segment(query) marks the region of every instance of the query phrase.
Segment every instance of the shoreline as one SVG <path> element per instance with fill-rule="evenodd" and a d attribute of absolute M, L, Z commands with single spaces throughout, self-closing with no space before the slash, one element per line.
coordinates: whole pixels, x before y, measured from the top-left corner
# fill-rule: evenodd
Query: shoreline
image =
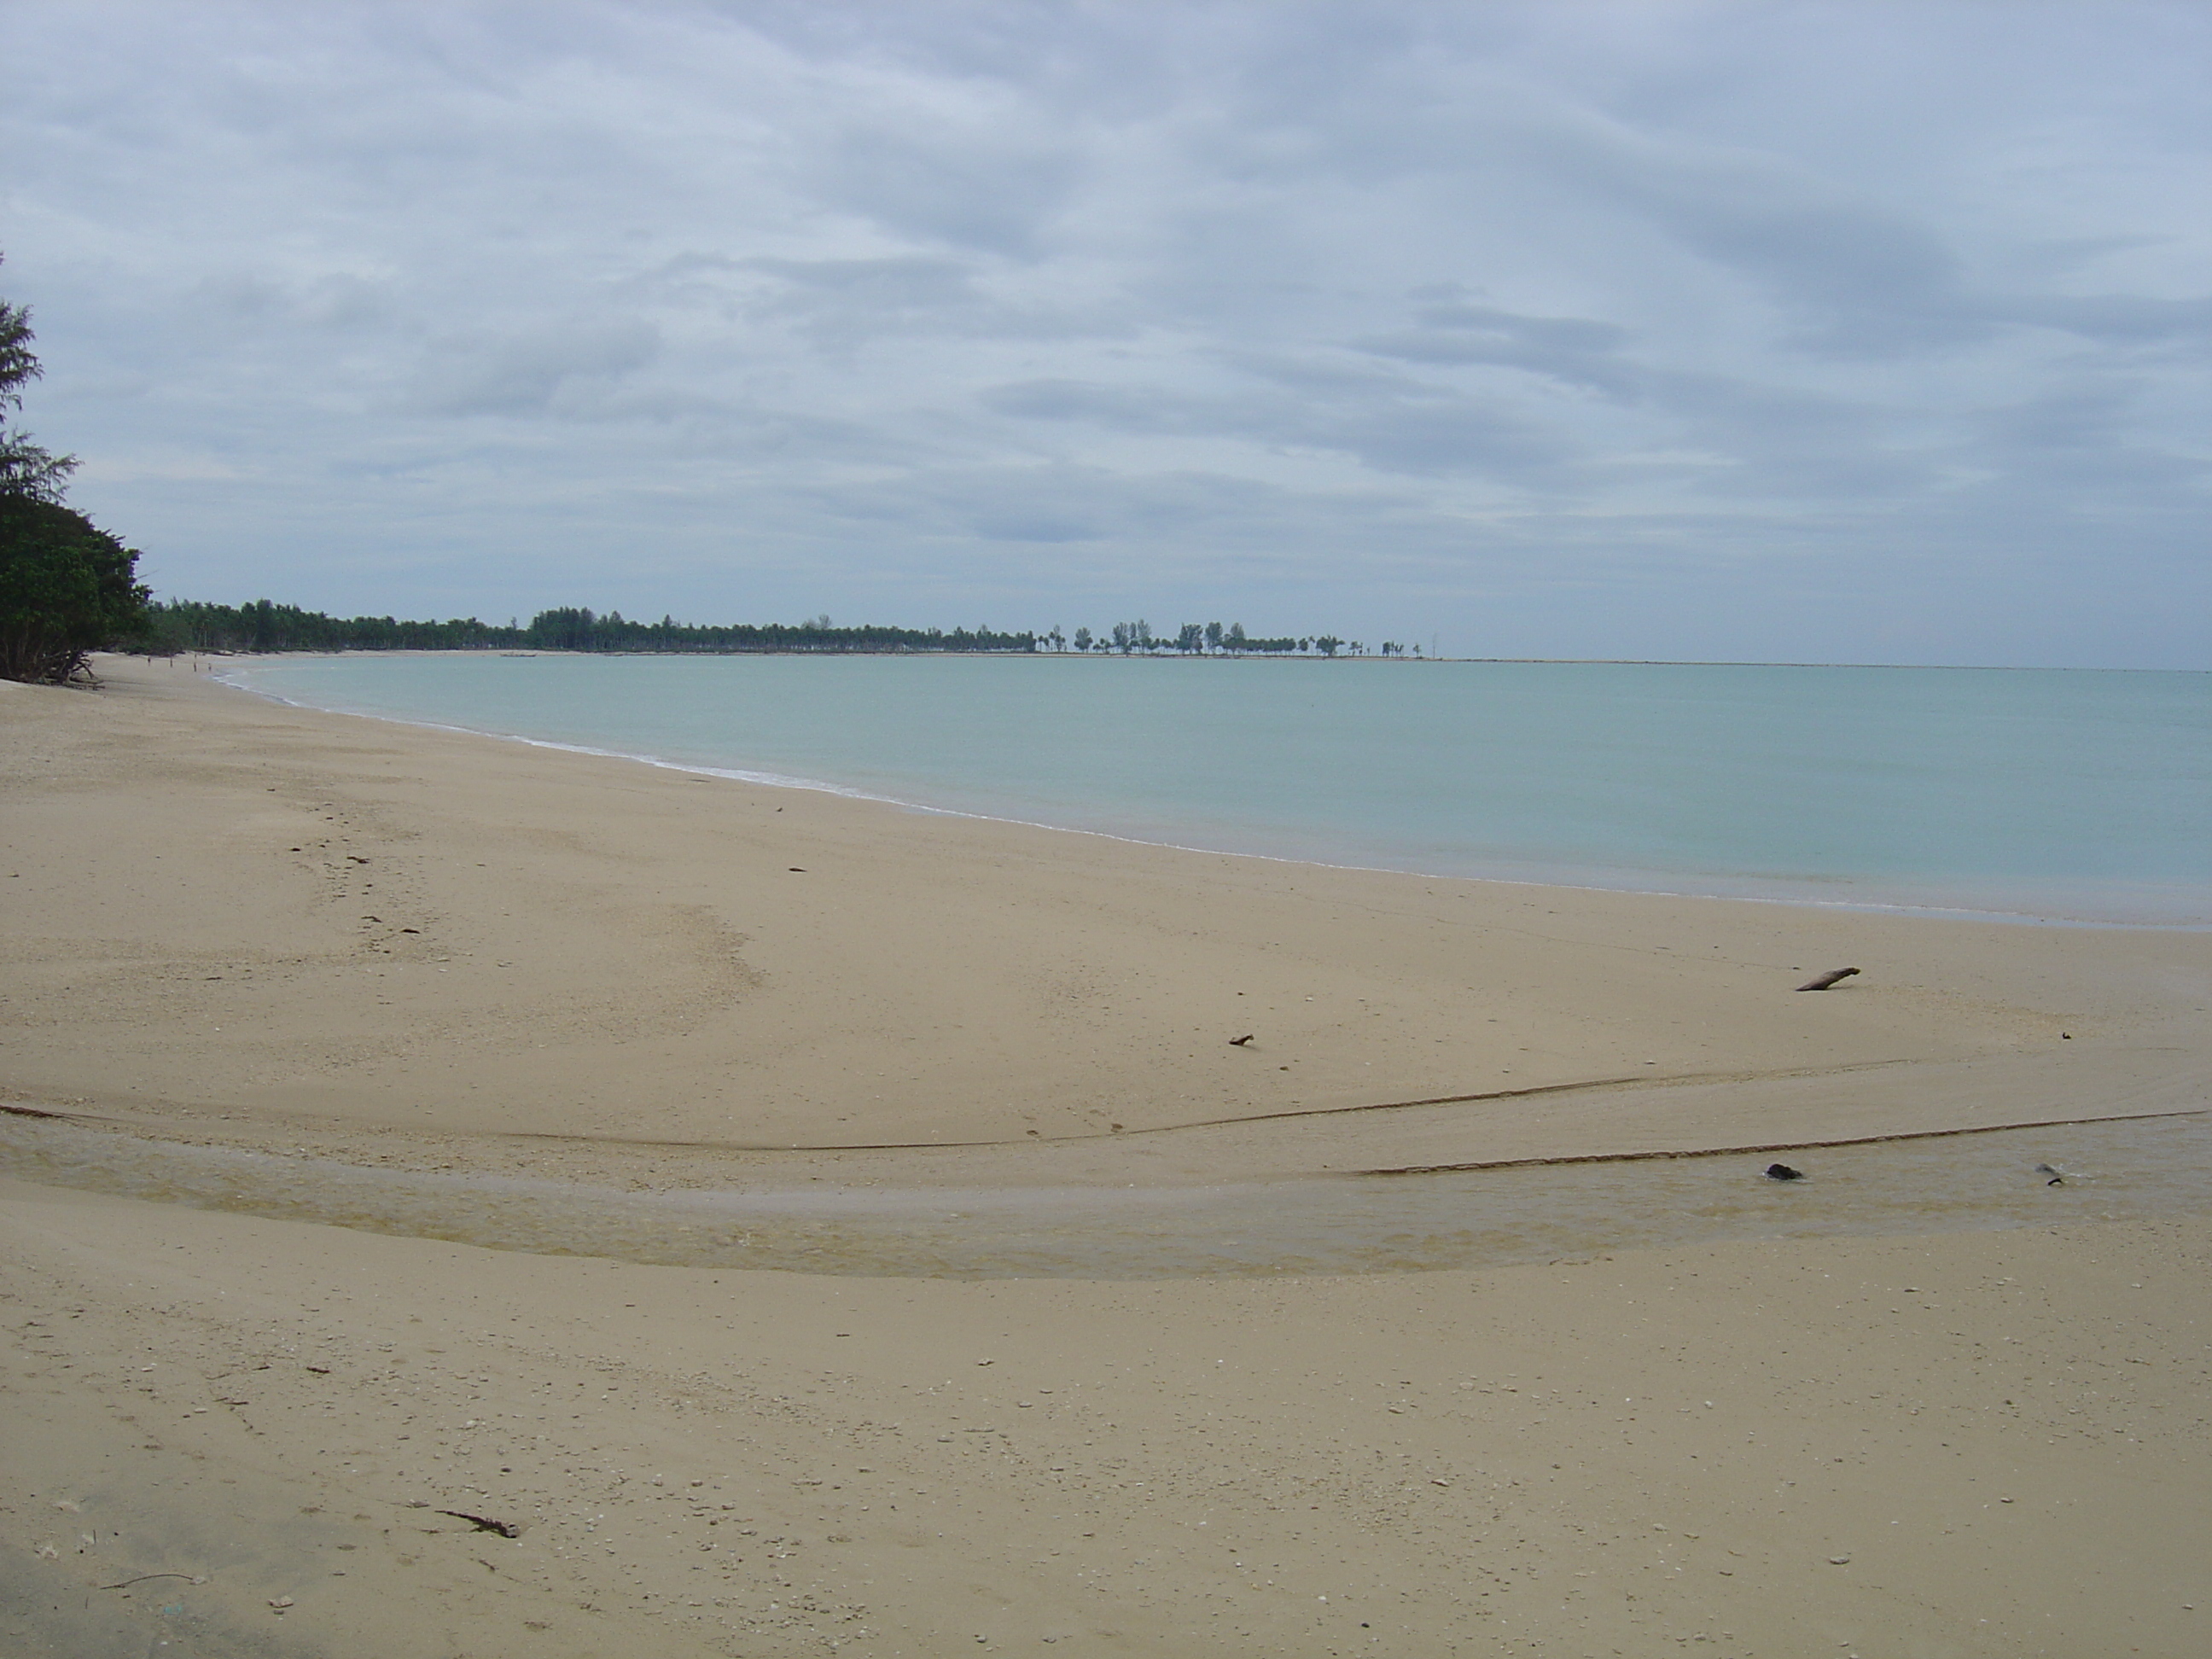
<path fill-rule="evenodd" d="M 68 1018 L 24 1036 L 6 1096 L 237 1135 L 240 1124 L 447 1136 L 527 1128 L 553 1139 L 823 1152 L 1118 1140 L 1132 1156 L 1148 1133 L 1421 1142 L 1403 1162 L 1479 1162 L 1491 1148 L 1443 1146 L 1473 1119 L 1513 1158 L 1600 1152 L 1632 1121 L 1635 1149 L 1770 1141 L 1771 1101 L 1796 1101 L 1789 1141 L 2066 1115 L 2065 1090 L 2195 1081 L 2212 1066 L 2212 1044 L 2196 1031 L 2212 941 L 2193 930 L 2069 929 L 1447 878 L 1214 853 L 732 780 L 708 770 L 276 702 L 233 687 L 134 670 L 108 713 L 146 723 L 79 784 L 113 804 L 57 833 L 147 878 L 185 851 L 133 818 L 145 753 L 215 743 L 182 787 L 210 856 L 191 854 L 188 910 L 220 909 L 214 955 L 158 938 L 125 948 L 142 992 L 108 1011 L 203 1051 L 198 1087 L 170 1088 L 148 1064 L 85 1067 Z M 636 1066 L 691 1100 L 611 1119 L 570 1079 L 563 1111 L 513 1074 L 553 1052 L 622 1094 Z M 1814 996 L 1787 979 L 1830 960 L 1870 964 L 1867 976 Z M 92 711 L 60 692 L 41 699 L 58 736 Z M 426 1048 L 414 1024 L 442 1021 L 447 1040 Z M 23 1066 L 43 1036 L 55 1064 Z"/>
<path fill-rule="evenodd" d="M 1374 1235 L 1345 1273 L 1297 1259 L 1295 1205 L 1318 1172 L 1986 1128 L 2025 1116 L 2202 1109 L 2212 1096 L 2212 941 L 2202 934 L 1906 919 L 1331 870 L 1025 830 L 284 707 L 122 665 L 100 695 L 0 688 L 0 877 L 16 946 L 0 964 L 0 1096 L 301 1173 L 329 1158 L 385 1182 L 605 1183 L 660 1214 L 700 1185 L 1000 1196 L 1006 1278 L 870 1277 L 510 1250 L 1 1179 L 0 1638 L 28 1652 L 308 1655 L 368 1647 L 392 1659 L 941 1654 L 955 1648 L 1106 1655 L 1649 1651 L 1688 1640 L 1738 1658 L 1804 1650 L 2193 1654 L 2212 1608 L 2206 1439 L 2212 1216 L 2096 1219 L 2121 1170 L 2090 1170 L 2046 1225 L 1744 1238 L 1418 1272 L 1411 1195 L 1434 1194 L 1439 1237 L 1480 1231 L 1448 1175 L 1336 1180 Z M 1040 1278 L 1014 1195 L 1048 1174 L 1105 1212 L 1152 1191 L 1237 1242 L 1220 1182 L 1290 1241 L 1263 1277 Z M 1941 1142 L 1835 1152 L 1807 1195 L 1760 1182 L 1754 1159 L 1600 1165 L 1575 1200 L 1602 1214 L 1668 1170 L 1736 1200 L 1888 1190 L 1905 1156 L 1947 1181 L 1966 1166 Z M 1123 1226 L 1117 1249 L 1155 1249 L 1158 1205 Z M 1804 974 L 1849 961 L 1860 978 L 1804 996 Z"/>
<path fill-rule="evenodd" d="M 302 710 L 467 736 L 708 776 L 759 787 L 793 789 L 888 805 L 907 811 L 1188 853 L 1243 858 L 1323 869 L 1591 893 L 1628 893 L 1649 897 L 1755 903 L 1918 919 L 1987 921 L 2027 927 L 2212 933 L 2212 920 L 2197 916 L 2139 917 L 2065 914 L 2063 903 L 2042 909 L 1950 902 L 1938 896 L 1839 898 L 1820 897 L 1815 890 L 1830 878 L 1808 877 L 1763 883 L 1760 878 L 1651 869 L 1530 866 L 1522 861 L 1492 861 L 1449 873 L 1411 862 L 1366 863 L 1357 858 L 1267 851 L 1251 845 L 1212 845 L 1178 840 L 1170 826 L 1142 834 L 923 800 L 822 778 L 675 759 L 644 750 L 613 748 L 396 714 L 328 706 L 289 696 L 211 671 L 212 681 L 244 694 Z M 287 653 L 246 661 L 476 655 L 483 653 L 404 652 Z M 1879 665 L 1593 663 L 1580 665 L 1721 667 L 1874 667 Z M 1551 664 L 1553 659 L 1437 659 L 1466 662 Z M 547 651 L 532 655 L 655 657 L 662 653 L 567 653 Z M 1881 886 L 1875 877 L 1846 877 L 1835 879 Z M 1905 883 L 1899 892 L 1932 884 Z M 2141 889 L 2145 884 L 2120 884 L 2122 890 Z"/>

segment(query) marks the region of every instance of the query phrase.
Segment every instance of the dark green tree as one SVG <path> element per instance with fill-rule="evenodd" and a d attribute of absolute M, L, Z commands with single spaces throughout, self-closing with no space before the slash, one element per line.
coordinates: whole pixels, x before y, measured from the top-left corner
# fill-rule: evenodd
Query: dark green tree
<path fill-rule="evenodd" d="M 94 650 L 137 637 L 144 628 L 147 590 L 134 580 L 137 554 L 60 502 L 74 458 L 52 455 L 20 429 L 0 425 L 0 678 L 54 683 L 89 678 L 89 655 Z M 21 405 L 21 387 L 41 375 L 27 309 L 0 300 L 0 423 Z"/>
<path fill-rule="evenodd" d="M 0 494 L 28 496 L 50 502 L 59 501 L 68 475 L 78 465 L 72 456 L 55 456 L 32 441 L 20 427 L 9 430 L 7 417 L 21 408 L 21 388 L 29 381 L 41 377 L 42 368 L 30 345 L 33 338 L 28 310 L 0 299 Z"/>
<path fill-rule="evenodd" d="M 94 650 L 132 640 L 143 627 L 148 590 L 134 580 L 137 555 L 78 512 L 27 492 L 0 490 L 0 678 L 56 684 L 89 678 L 89 656 Z"/>

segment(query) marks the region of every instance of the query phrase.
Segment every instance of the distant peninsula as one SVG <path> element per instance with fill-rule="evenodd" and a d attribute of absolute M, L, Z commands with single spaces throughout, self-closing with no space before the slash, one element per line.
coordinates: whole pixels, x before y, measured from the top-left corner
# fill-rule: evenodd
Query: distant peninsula
<path fill-rule="evenodd" d="M 418 650 L 538 650 L 611 653 L 721 654 L 756 653 L 944 654 L 1079 653 L 1133 655 L 1283 655 L 1421 657 L 1421 647 L 1389 641 L 1371 653 L 1364 644 L 1331 635 L 1249 636 L 1241 623 L 1185 623 L 1172 634 L 1155 634 L 1147 622 L 1117 623 L 1096 635 L 1091 629 L 1001 632 L 987 627 L 918 629 L 881 625 L 835 626 L 827 614 L 795 623 L 703 625 L 678 623 L 667 616 L 653 623 L 574 606 L 540 611 L 526 623 L 490 624 L 474 618 L 410 622 L 389 617 L 339 617 L 264 599 L 235 606 L 185 600 L 156 601 L 148 605 L 142 647 L 153 652 L 266 653 Z"/>

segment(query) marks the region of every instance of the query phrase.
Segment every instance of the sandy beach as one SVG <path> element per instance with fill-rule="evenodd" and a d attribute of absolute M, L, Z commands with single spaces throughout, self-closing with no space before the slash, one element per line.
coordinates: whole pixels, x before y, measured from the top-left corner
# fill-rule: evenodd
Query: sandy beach
<path fill-rule="evenodd" d="M 2197 1654 L 2211 1615 L 2212 1219 L 2202 1212 L 2060 1224 L 1572 1251 L 1554 1261 L 1408 1274 L 974 1281 L 659 1267 L 324 1226 L 15 1180 L 0 1184 L 9 1401 L 0 1444 L 0 1645 L 23 1654 Z M 1321 869 L 969 819 L 271 704 L 173 665 L 108 661 L 99 694 L 0 685 L 0 870 L 10 947 L 0 963 L 0 1102 L 119 1137 L 381 1170 L 661 1190 L 1190 1189 L 1534 1159 L 1788 1146 L 2212 1106 L 2212 934 L 1958 921 Z M 1841 966 L 1863 971 L 1826 994 L 1795 988 Z"/>

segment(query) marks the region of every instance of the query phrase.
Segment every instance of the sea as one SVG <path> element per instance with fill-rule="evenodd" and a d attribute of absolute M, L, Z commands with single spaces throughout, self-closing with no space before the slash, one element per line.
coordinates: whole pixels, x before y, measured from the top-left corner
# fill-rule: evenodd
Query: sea
<path fill-rule="evenodd" d="M 234 685 L 289 702 L 774 784 L 1164 844 L 1323 864 L 1587 887 L 2075 925 L 2212 927 L 2212 673 L 1747 665 L 1079 656 L 689 656 L 424 653 L 225 659 L 218 672 Z"/>

